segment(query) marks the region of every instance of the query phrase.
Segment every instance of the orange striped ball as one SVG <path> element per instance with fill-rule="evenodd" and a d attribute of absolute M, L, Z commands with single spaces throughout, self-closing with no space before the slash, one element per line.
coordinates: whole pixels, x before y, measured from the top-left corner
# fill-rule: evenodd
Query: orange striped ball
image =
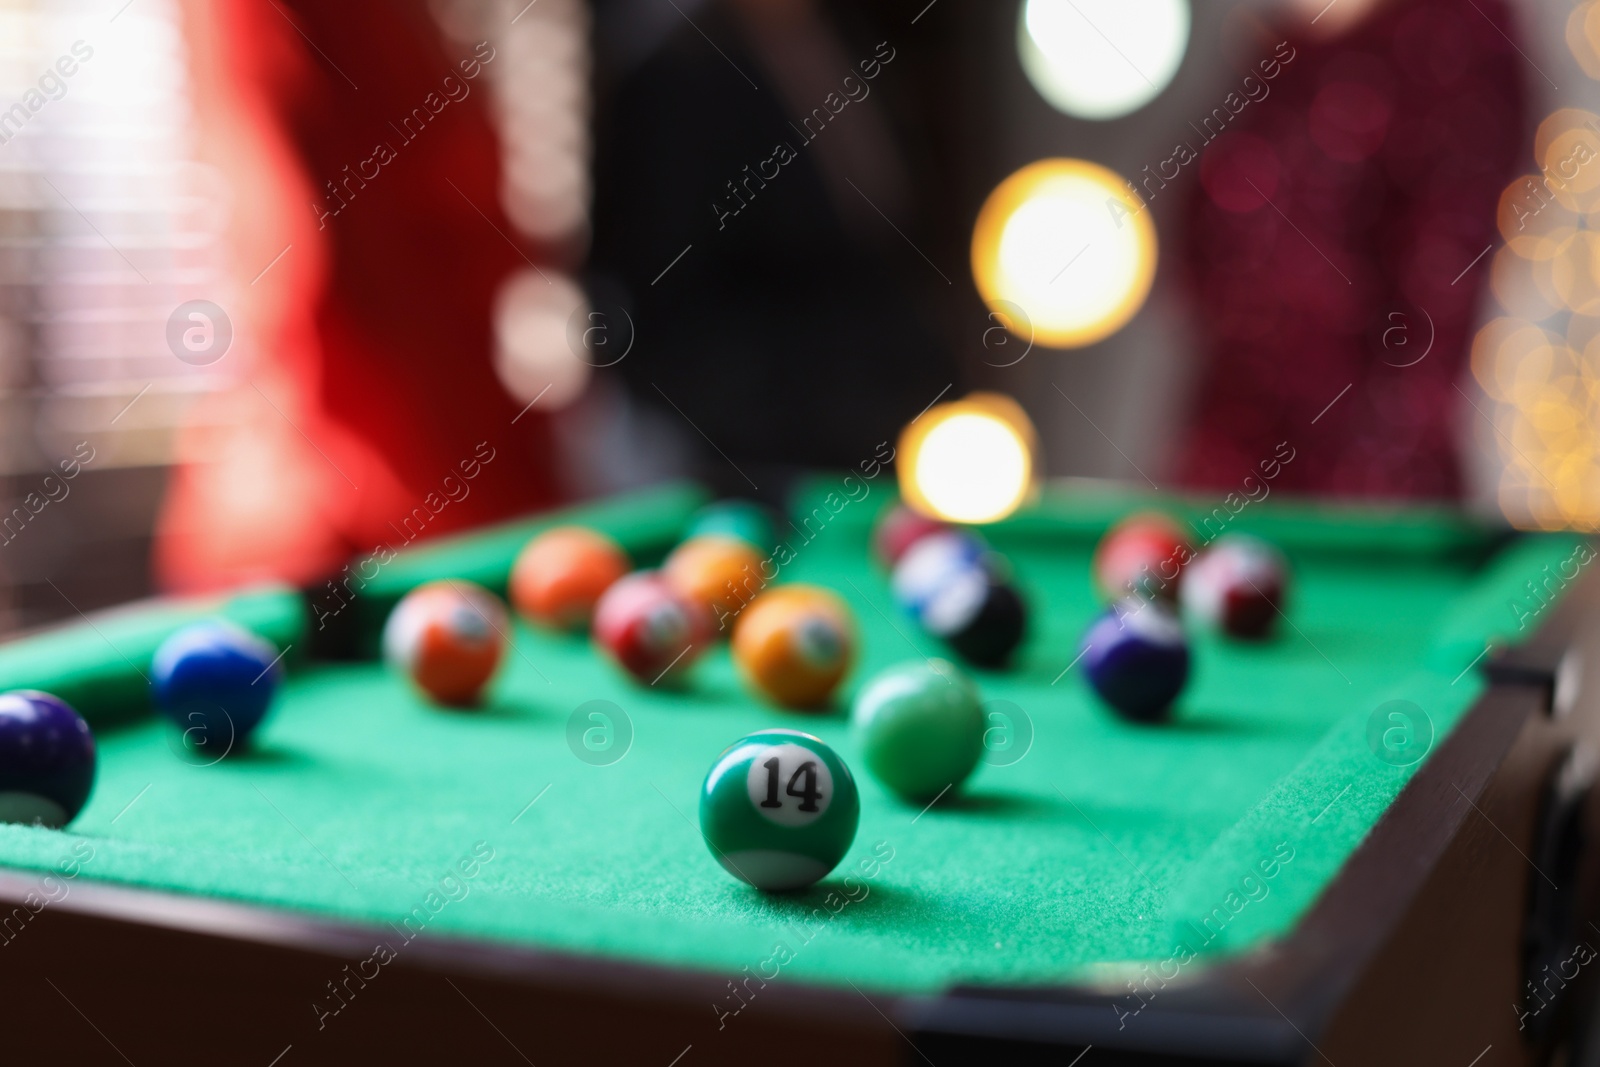
<path fill-rule="evenodd" d="M 762 594 L 742 612 L 733 635 L 733 655 L 746 681 L 764 697 L 784 707 L 815 708 L 826 704 L 851 667 L 855 653 L 855 627 L 849 608 L 839 596 L 821 587 L 795 584 L 780 586 Z"/>
<path fill-rule="evenodd" d="M 450 579 L 425 583 L 404 596 L 390 614 L 382 636 L 385 659 L 436 703 L 451 706 L 467 706 L 479 703 L 503 656 L 508 624 L 506 607 L 494 594 L 470 581 Z"/>

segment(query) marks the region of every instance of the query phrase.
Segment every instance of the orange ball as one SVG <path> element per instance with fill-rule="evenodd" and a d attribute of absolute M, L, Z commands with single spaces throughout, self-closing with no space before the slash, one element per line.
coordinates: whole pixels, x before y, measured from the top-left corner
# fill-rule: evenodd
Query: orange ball
<path fill-rule="evenodd" d="M 611 537 L 583 526 L 555 527 L 534 537 L 519 554 L 509 580 L 509 596 L 516 609 L 528 619 L 556 628 L 580 630 L 588 626 L 599 598 L 612 584 L 629 572 L 629 557 Z"/>
<path fill-rule="evenodd" d="M 724 634 L 732 616 L 737 616 L 765 585 L 760 569 L 764 560 L 762 553 L 743 540 L 719 534 L 710 534 L 692 538 L 679 545 L 664 562 L 661 573 L 666 582 L 682 597 L 702 607 L 711 615 L 714 628 Z"/>
<path fill-rule="evenodd" d="M 733 638 L 733 656 L 745 678 L 756 690 L 775 703 L 792 708 L 816 708 L 826 703 L 853 664 L 855 648 L 854 624 L 846 602 L 830 591 L 819 587 L 797 584 L 781 586 L 761 595 L 741 614 Z"/>
<path fill-rule="evenodd" d="M 389 614 L 382 636 L 385 659 L 437 703 L 449 706 L 468 706 L 479 703 L 501 660 L 506 646 L 507 619 L 504 604 L 492 592 L 466 580 L 447 579 L 424 583 L 406 594 Z"/>

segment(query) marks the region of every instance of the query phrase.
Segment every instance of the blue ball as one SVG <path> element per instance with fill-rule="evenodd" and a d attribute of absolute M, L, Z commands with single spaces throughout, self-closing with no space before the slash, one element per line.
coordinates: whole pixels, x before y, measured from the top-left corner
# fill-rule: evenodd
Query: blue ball
<path fill-rule="evenodd" d="M 924 613 L 949 585 L 967 575 L 982 575 L 987 564 L 987 549 L 979 540 L 959 531 L 949 530 L 929 534 L 921 538 L 902 555 L 892 572 L 891 585 L 895 599 L 902 609 L 922 622 Z"/>
<path fill-rule="evenodd" d="M 96 775 L 96 749 L 89 726 L 73 708 L 53 695 L 39 691 L 21 690 L 0 694 L 0 821 L 61 827 L 73 820 L 87 801 Z"/>
<path fill-rule="evenodd" d="M 244 744 L 266 714 L 282 679 L 277 650 L 268 642 L 232 624 L 212 620 L 189 626 L 166 638 L 155 654 L 151 678 L 154 704 L 161 713 L 183 730 L 185 742 L 211 755 L 223 756 Z"/>
<path fill-rule="evenodd" d="M 1119 602 L 1092 623 L 1079 646 L 1085 674 L 1096 693 L 1118 714 L 1137 723 L 1154 723 L 1165 719 L 1187 680 L 1190 667 L 1190 649 L 1180 622 L 1170 611 L 1156 602 L 1132 598 Z"/>

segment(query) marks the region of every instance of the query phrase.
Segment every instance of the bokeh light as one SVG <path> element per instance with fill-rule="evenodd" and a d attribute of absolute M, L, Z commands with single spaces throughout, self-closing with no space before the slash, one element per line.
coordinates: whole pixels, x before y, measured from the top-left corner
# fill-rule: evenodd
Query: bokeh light
<path fill-rule="evenodd" d="M 1591 78 L 1600 79 L 1600 4 L 1593 0 L 1589 0 L 1576 6 L 1569 16 L 1566 27 L 1566 39 L 1569 49 L 1583 71 Z"/>
<path fill-rule="evenodd" d="M 1572 234 L 1559 248 L 1550 263 L 1551 281 L 1563 307 L 1575 313 L 1591 315 L 1600 314 L 1600 234 L 1586 230 Z"/>
<path fill-rule="evenodd" d="M 510 276 L 501 286 L 494 309 L 495 352 L 494 367 L 503 387 L 523 404 L 540 398 L 546 411 L 567 406 L 582 393 L 592 374 L 591 366 L 572 350 L 569 326 L 574 310 L 585 305 L 585 296 L 576 284 L 561 272 L 522 270 Z"/>
<path fill-rule="evenodd" d="M 1156 270 L 1157 244 L 1152 218 L 1122 178 L 1104 167 L 1081 160 L 1049 159 L 1026 166 L 1006 179 L 990 195 L 979 213 L 972 242 L 972 268 L 979 293 L 992 312 L 1014 304 L 1026 313 L 1034 340 L 1051 347 L 1066 348 L 1091 344 L 1119 330 L 1145 302 Z"/>
<path fill-rule="evenodd" d="M 1577 213 L 1556 201 L 1552 193 L 1544 187 L 1542 175 L 1530 174 L 1518 178 L 1509 184 L 1502 193 L 1497 210 L 1498 229 L 1509 250 L 1527 260 L 1548 260 L 1576 227 L 1579 217 Z"/>
<path fill-rule="evenodd" d="M 1600 208 L 1600 116 L 1582 109 L 1564 108 L 1554 112 L 1539 125 L 1535 138 L 1535 159 L 1542 171 L 1541 194 L 1574 212 L 1589 212 Z"/>
<path fill-rule="evenodd" d="M 1555 248 L 1551 249 L 1550 256 L 1531 261 L 1516 255 L 1514 249 L 1508 245 L 1498 250 L 1490 260 L 1490 286 L 1497 300 L 1507 313 L 1531 321 L 1541 321 L 1559 312 L 1563 305 L 1552 281 L 1552 264 Z"/>
<path fill-rule="evenodd" d="M 1022 408 L 1010 398 L 990 393 L 974 393 L 960 401 L 935 406 L 910 423 L 900 435 L 896 463 L 902 497 L 914 509 L 937 518 L 962 523 L 990 523 L 1008 516 L 1034 493 L 1038 482 L 1036 432 Z"/>
<path fill-rule="evenodd" d="M 1036 90 L 1055 108 L 1074 117 L 1099 120 L 1116 118 L 1135 111 L 1158 95 L 1171 81 L 1179 68 L 1189 38 L 1190 12 L 1187 0 L 1027 0 L 1021 11 L 1017 42 L 1023 68 Z"/>
<path fill-rule="evenodd" d="M 1492 423 L 1479 430 L 1486 444 L 1491 437 L 1504 465 L 1499 484 L 1499 505 L 1517 526 L 1593 530 L 1600 527 L 1600 437 L 1594 430 L 1600 423 L 1600 335 L 1587 317 L 1574 317 L 1575 332 L 1566 337 L 1525 320 L 1509 316 L 1491 320 L 1477 333 L 1472 350 L 1472 373 L 1493 405 Z M 1585 342 L 1581 349 L 1570 341 L 1575 338 Z"/>

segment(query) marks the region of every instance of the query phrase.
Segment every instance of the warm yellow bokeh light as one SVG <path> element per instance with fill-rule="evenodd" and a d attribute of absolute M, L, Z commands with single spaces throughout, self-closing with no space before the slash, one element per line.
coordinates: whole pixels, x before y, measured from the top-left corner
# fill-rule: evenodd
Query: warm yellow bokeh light
<path fill-rule="evenodd" d="M 1510 317 L 1493 319 L 1479 331 L 1473 344 L 1471 362 L 1473 373 L 1487 396 L 1501 403 L 1518 404 L 1525 400 L 1527 384 L 1540 382 L 1550 373 L 1557 347 L 1564 348 L 1559 337 L 1531 323 Z"/>
<path fill-rule="evenodd" d="M 1512 181 L 1502 193 L 1497 210 L 1498 228 L 1509 249 L 1521 258 L 1537 261 L 1551 259 L 1560 243 L 1576 228 L 1578 217 L 1575 212 L 1557 201 L 1552 191 L 1544 185 L 1543 175 L 1529 174 Z"/>
<path fill-rule="evenodd" d="M 1563 309 L 1564 305 L 1551 280 L 1552 268 L 1550 258 L 1530 260 L 1519 257 L 1508 244 L 1500 248 L 1490 260 L 1490 287 L 1500 305 L 1510 315 L 1531 321 L 1542 321 L 1553 316 Z"/>
<path fill-rule="evenodd" d="M 1579 65 L 1590 78 L 1600 79 L 1600 4 L 1590 0 L 1579 5 L 1571 12 L 1566 25 L 1566 39 L 1569 49 Z"/>
<path fill-rule="evenodd" d="M 1575 317 L 1564 336 L 1515 317 L 1493 319 L 1477 333 L 1472 350 L 1472 372 L 1492 402 L 1492 429 L 1486 426 L 1481 439 L 1498 452 L 1503 464 L 1498 499 L 1503 513 L 1516 525 L 1529 528 L 1594 530 L 1600 526 L 1600 433 L 1600 342 L 1594 319 Z"/>
<path fill-rule="evenodd" d="M 979 293 L 992 312 L 1008 314 L 1013 331 L 1049 347 L 1078 347 L 1098 341 L 1120 329 L 1144 303 L 1156 272 L 1157 240 L 1149 213 L 1121 178 L 1104 167 L 1081 160 L 1049 159 L 1026 166 L 1002 182 L 989 196 L 979 214 L 972 241 L 972 269 Z M 1021 309 L 1023 322 L 1017 322 L 1013 308 Z"/>
<path fill-rule="evenodd" d="M 1535 158 L 1541 170 L 1542 194 L 1574 212 L 1588 212 L 1600 208 L 1600 117 L 1584 109 L 1564 108 L 1551 113 L 1540 125 L 1535 136 Z"/>
<path fill-rule="evenodd" d="M 1564 242 L 1550 262 L 1551 281 L 1563 307 L 1578 314 L 1591 315 L 1600 314 L 1600 233 L 1581 231 L 1572 235 Z"/>
<path fill-rule="evenodd" d="M 897 467 L 902 497 L 914 509 L 942 520 L 971 524 L 993 522 L 1008 516 L 1034 493 L 1037 483 L 1035 430 L 1020 406 L 1002 395 L 978 393 L 959 401 L 935 406 L 908 425 L 902 433 L 897 452 Z"/>
<path fill-rule="evenodd" d="M 1018 51 L 1025 72 L 1037 91 L 1056 109 L 1078 118 L 1105 120 L 1129 114 L 1153 99 L 1168 85 L 1179 68 L 1189 38 L 1190 14 L 1188 0 L 1028 0 L 1021 9 L 1018 31 Z"/>

